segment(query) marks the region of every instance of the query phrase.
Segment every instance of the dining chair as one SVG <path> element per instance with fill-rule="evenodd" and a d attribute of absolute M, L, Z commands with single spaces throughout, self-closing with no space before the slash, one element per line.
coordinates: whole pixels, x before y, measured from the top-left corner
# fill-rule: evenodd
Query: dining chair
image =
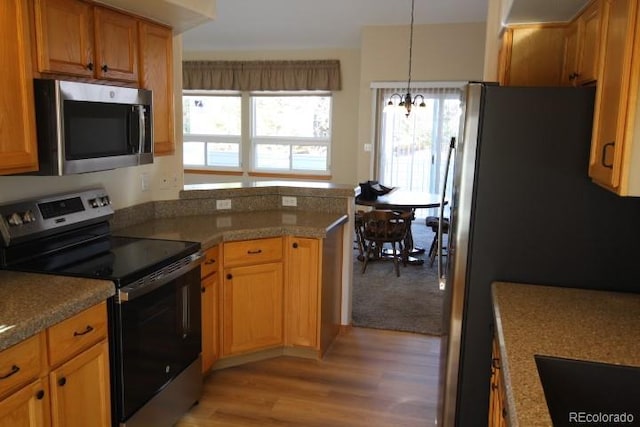
<path fill-rule="evenodd" d="M 362 236 L 366 246 L 362 273 L 364 274 L 370 259 L 391 259 L 394 264 L 397 276 L 400 276 L 399 264 L 401 260 L 405 266 L 408 257 L 407 248 L 404 243 L 408 228 L 411 226 L 412 212 L 397 212 L 389 210 L 373 210 L 362 214 Z M 389 255 L 385 255 L 383 248 L 386 243 L 391 245 L 392 250 Z"/>
<path fill-rule="evenodd" d="M 429 251 L 428 256 L 430 260 L 430 266 L 432 266 L 439 251 L 443 250 L 441 244 L 438 240 L 439 218 L 435 216 L 428 216 L 425 221 L 427 227 L 430 227 L 435 234 L 431 245 Z M 443 218 L 443 224 L 442 233 L 445 234 L 449 232 L 449 218 Z"/>

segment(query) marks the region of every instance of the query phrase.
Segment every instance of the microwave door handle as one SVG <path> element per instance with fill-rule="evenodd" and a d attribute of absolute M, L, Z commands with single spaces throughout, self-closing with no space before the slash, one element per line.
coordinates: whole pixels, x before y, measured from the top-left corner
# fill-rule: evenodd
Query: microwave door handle
<path fill-rule="evenodd" d="M 146 137 L 146 121 L 144 113 L 144 105 L 137 105 L 138 110 L 139 132 L 139 137 L 138 156 L 142 155 L 144 148 L 144 144 Z"/>

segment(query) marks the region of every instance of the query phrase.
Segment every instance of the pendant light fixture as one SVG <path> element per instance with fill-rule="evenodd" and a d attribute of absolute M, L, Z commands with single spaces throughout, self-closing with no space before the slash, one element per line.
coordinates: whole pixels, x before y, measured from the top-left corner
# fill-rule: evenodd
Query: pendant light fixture
<path fill-rule="evenodd" d="M 389 107 L 394 105 L 393 101 L 395 97 L 399 98 L 399 106 L 405 107 L 406 111 L 405 116 L 409 117 L 413 106 L 425 107 L 426 106 L 423 95 L 417 94 L 414 96 L 411 95 L 411 80 L 412 62 L 413 36 L 414 18 L 415 0 L 411 0 L 411 17 L 410 26 L 409 49 L 408 77 L 407 84 L 407 93 L 403 96 L 397 92 L 391 95 L 387 104 Z"/>

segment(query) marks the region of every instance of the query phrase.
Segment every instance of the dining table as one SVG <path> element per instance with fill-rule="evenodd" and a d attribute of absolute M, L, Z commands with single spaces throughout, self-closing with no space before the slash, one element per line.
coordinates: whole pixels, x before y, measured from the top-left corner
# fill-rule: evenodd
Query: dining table
<path fill-rule="evenodd" d="M 438 208 L 441 204 L 441 194 L 410 190 L 397 187 L 384 195 L 380 195 L 374 200 L 365 200 L 360 197 L 356 197 L 355 203 L 358 205 L 371 207 L 375 209 L 393 210 L 400 211 L 410 211 L 415 214 L 415 209 L 430 208 Z M 409 257 L 407 263 L 415 265 L 422 265 L 425 261 L 410 255 L 424 254 L 425 249 L 414 244 L 411 227 L 409 227 L 405 243 L 409 249 Z M 445 205 L 449 202 L 445 200 Z"/>

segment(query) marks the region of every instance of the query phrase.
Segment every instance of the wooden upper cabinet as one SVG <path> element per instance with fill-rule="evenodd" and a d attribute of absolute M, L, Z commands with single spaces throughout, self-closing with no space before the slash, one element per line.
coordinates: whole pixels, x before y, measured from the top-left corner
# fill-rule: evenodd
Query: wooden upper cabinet
<path fill-rule="evenodd" d="M 499 74 L 502 78 L 501 83 L 505 85 L 518 86 L 548 86 L 559 85 L 561 81 L 565 40 L 565 25 L 547 24 L 538 24 L 530 25 L 519 25 L 507 28 L 503 36 L 503 45 L 501 49 L 500 69 Z"/>
<path fill-rule="evenodd" d="M 93 77 L 95 65 L 93 19 L 93 5 L 75 0 L 35 0 L 34 6 L 37 59 L 38 71 L 45 73 L 62 73 L 78 76 Z"/>
<path fill-rule="evenodd" d="M 96 78 L 109 79 L 138 82 L 138 21 L 135 17 L 100 7 L 94 7 L 95 27 L 96 71 Z"/>
<path fill-rule="evenodd" d="M 173 67 L 173 34 L 170 28 L 144 21 L 141 21 L 139 25 L 140 55 L 140 83 L 142 87 L 153 91 L 154 143 L 154 154 L 159 155 L 175 153 L 174 134 L 174 118 Z"/>
<path fill-rule="evenodd" d="M 589 5 L 567 28 L 565 35 L 565 46 L 564 61 L 562 79 L 562 84 L 582 85 L 589 84 L 597 80 L 597 70 L 600 40 L 601 4 L 601 0 L 596 0 Z"/>
<path fill-rule="evenodd" d="M 0 83 L 0 175 L 33 171 L 38 170 L 37 147 L 34 106 L 33 83 L 28 2 L 21 0 L 0 0 L 0 63 L 2 67 Z"/>
<path fill-rule="evenodd" d="M 640 59 L 638 53 L 640 41 L 636 31 L 639 19 L 637 2 L 625 0 L 604 0 L 602 12 L 602 37 L 599 44 L 603 50 L 599 60 L 598 79 L 595 106 L 593 135 L 590 161 L 589 174 L 595 182 L 621 195 L 640 195 L 640 170 L 638 161 L 640 154 L 640 142 L 633 143 L 640 133 L 635 123 L 640 80 Z"/>

